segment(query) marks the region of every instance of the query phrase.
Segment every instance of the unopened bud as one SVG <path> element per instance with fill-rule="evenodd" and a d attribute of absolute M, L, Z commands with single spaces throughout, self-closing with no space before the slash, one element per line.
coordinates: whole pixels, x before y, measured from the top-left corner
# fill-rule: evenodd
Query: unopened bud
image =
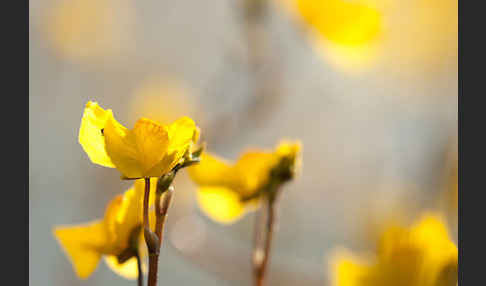
<path fill-rule="evenodd" d="M 160 193 L 160 194 L 165 192 L 169 188 L 173 181 L 175 176 L 175 172 L 172 172 L 172 171 L 160 177 L 157 183 L 157 192 Z"/>
<path fill-rule="evenodd" d="M 148 228 L 144 228 L 144 232 L 145 242 L 146 242 L 149 253 L 150 254 L 156 254 L 156 256 L 159 252 L 159 239 L 157 235 L 149 229 Z"/>

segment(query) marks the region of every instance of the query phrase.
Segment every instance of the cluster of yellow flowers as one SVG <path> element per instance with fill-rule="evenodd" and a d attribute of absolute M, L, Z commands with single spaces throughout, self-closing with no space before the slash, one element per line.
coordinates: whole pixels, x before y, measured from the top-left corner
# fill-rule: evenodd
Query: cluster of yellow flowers
<path fill-rule="evenodd" d="M 102 257 L 115 272 L 129 279 L 135 279 L 146 266 L 143 261 L 150 249 L 148 234 L 156 232 L 157 211 L 157 195 L 163 195 L 170 185 L 177 170 L 201 162 L 189 168 L 191 177 L 200 187 L 198 196 L 201 208 L 210 217 L 220 222 L 229 222 L 239 218 L 251 205 L 254 209 L 263 198 L 275 196 L 279 186 L 293 178 L 300 163 L 300 142 L 282 142 L 275 151 L 254 150 L 244 154 L 236 164 L 232 166 L 213 155 L 202 153 L 202 148 L 197 148 L 200 131 L 193 120 L 185 116 L 166 126 L 145 118 L 139 119 L 132 130 L 127 129 L 115 119 L 111 110 L 105 110 L 96 103 L 90 101 L 86 105 L 82 119 L 79 134 L 79 142 L 93 163 L 119 170 L 122 179 L 135 180 L 134 186 L 121 195 L 116 196 L 108 205 L 103 219 L 80 225 L 55 227 L 54 234 L 70 259 L 77 275 L 83 279 L 88 277 L 93 273 Z M 150 231 L 144 230 L 146 206 L 151 208 L 148 217 Z"/>
<path fill-rule="evenodd" d="M 185 117 L 180 118 L 168 126 L 161 125 L 151 120 L 144 118 L 139 119 L 132 130 L 125 128 L 115 119 L 111 110 L 105 110 L 96 103 L 89 101 L 84 111 L 79 132 L 79 142 L 93 163 L 119 170 L 123 179 L 131 179 L 135 180 L 134 186 L 123 194 L 116 197 L 109 203 L 106 209 L 105 217 L 101 220 L 78 226 L 56 227 L 54 233 L 71 260 L 75 270 L 80 278 L 87 278 L 95 269 L 100 259 L 104 255 L 109 266 L 115 271 L 128 278 L 135 278 L 138 274 L 136 258 L 140 258 L 146 249 L 143 243 L 144 232 L 142 231 L 143 213 L 144 188 L 146 188 L 144 181 L 149 180 L 149 207 L 155 203 L 155 193 L 157 188 L 158 178 L 162 176 L 192 160 L 193 149 L 198 140 L 200 130 L 191 118 Z M 155 214 L 153 209 L 150 213 L 151 230 L 155 230 Z"/>
<path fill-rule="evenodd" d="M 123 179 L 135 180 L 133 187 L 112 199 L 108 204 L 103 218 L 82 225 L 54 227 L 54 234 L 70 259 L 77 275 L 84 280 L 93 273 L 102 257 L 113 271 L 128 279 L 136 279 L 147 267 L 145 261 L 150 252 L 147 235 L 156 231 L 157 212 L 160 196 L 165 196 L 175 174 L 180 168 L 189 167 L 190 178 L 199 186 L 197 197 L 201 210 L 211 219 L 224 224 L 232 223 L 249 211 L 257 209 L 263 201 L 272 202 L 282 185 L 296 176 L 301 166 L 301 142 L 282 141 L 274 150 L 248 150 L 233 164 L 197 147 L 200 130 L 192 119 L 185 116 L 166 126 L 145 118 L 139 119 L 131 131 L 116 121 L 111 110 L 104 110 L 95 102 L 88 102 L 84 111 L 79 132 L 79 142 L 93 163 L 119 170 Z M 409 228 L 393 224 L 383 232 L 375 256 L 368 258 L 356 257 L 347 250 L 336 252 L 330 261 L 332 286 L 388 286 L 392 285 L 415 286 L 454 286 L 457 282 L 458 249 L 451 239 L 439 214 L 427 214 Z"/>

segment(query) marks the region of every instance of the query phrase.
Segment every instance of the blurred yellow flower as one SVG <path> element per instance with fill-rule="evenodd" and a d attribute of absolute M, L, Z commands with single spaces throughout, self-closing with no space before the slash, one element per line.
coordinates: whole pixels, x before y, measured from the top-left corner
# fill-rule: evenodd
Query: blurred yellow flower
<path fill-rule="evenodd" d="M 133 1 L 127 0 L 70 0 L 68 1 L 56 1 L 54 4 L 44 16 L 44 30 L 46 34 L 48 42 L 56 53 L 63 57 L 79 61 L 89 61 L 96 60 L 105 63 L 107 58 L 124 55 L 126 56 L 126 49 L 133 46 L 133 28 L 135 14 L 133 7 Z"/>
<path fill-rule="evenodd" d="M 70 226 L 56 226 L 52 232 L 70 260 L 77 275 L 82 279 L 88 278 L 96 268 L 101 258 L 104 257 L 106 263 L 113 271 L 128 279 L 135 279 L 138 274 L 136 258 L 137 253 L 143 258 L 147 252 L 141 229 L 143 214 L 142 209 L 145 184 L 143 179 L 135 181 L 134 186 L 121 195 L 116 196 L 107 206 L 104 218 L 80 225 Z M 150 178 L 150 191 L 155 193 L 157 178 Z M 151 228 L 154 229 L 155 215 L 152 210 L 151 214 Z M 151 204 L 155 203 L 151 199 Z"/>
<path fill-rule="evenodd" d="M 382 15 L 378 10 L 366 5 L 361 1 L 329 0 L 296 0 L 297 11 L 305 22 L 318 32 L 323 37 L 332 42 L 342 45 L 354 46 L 364 44 L 377 38 L 381 32 L 382 26 Z"/>
<path fill-rule="evenodd" d="M 137 119 L 140 114 L 152 119 L 163 124 L 167 124 L 177 119 L 183 115 L 190 116 L 192 119 L 197 113 L 197 117 L 200 118 L 197 108 L 196 96 L 188 96 L 194 94 L 194 91 L 190 90 L 182 83 L 172 78 L 164 77 L 151 76 L 142 81 L 134 91 L 133 96 L 129 104 L 130 108 L 129 119 Z"/>
<path fill-rule="evenodd" d="M 86 106 L 82 119 L 79 134 L 79 142 L 93 163 L 112 168 L 117 168 L 125 178 L 131 179 L 153 177 L 159 177 L 167 173 L 181 161 L 186 153 L 198 139 L 199 129 L 190 117 L 182 117 L 171 124 L 167 126 L 145 118 L 139 119 L 132 130 L 129 130 L 116 121 L 111 110 L 104 110 L 95 102 L 89 101 Z"/>
<path fill-rule="evenodd" d="M 332 279 L 332 285 L 339 286 L 452 286 L 457 284 L 458 252 L 456 245 L 451 241 L 446 227 L 439 216 L 435 214 L 427 214 L 409 228 L 395 225 L 386 229 L 379 240 L 376 258 L 369 258 L 357 257 L 344 250 L 336 252 L 330 261 L 330 268 Z"/>
<path fill-rule="evenodd" d="M 411 0 L 407 1 L 385 0 L 275 0 L 281 6 L 285 8 L 296 22 L 304 27 L 309 36 L 310 41 L 317 54 L 336 67 L 347 72 L 360 72 L 372 68 L 383 67 L 388 74 L 395 74 L 413 76 L 420 73 L 429 73 L 439 68 L 444 68 L 457 62 L 457 1 L 451 0 Z"/>
<path fill-rule="evenodd" d="M 189 173 L 192 180 L 199 185 L 198 196 L 199 206 L 204 213 L 217 222 L 228 224 L 233 222 L 242 216 L 246 212 L 258 206 L 260 197 L 265 194 L 266 188 L 269 188 L 269 184 L 275 184 L 279 185 L 292 178 L 299 167 L 301 146 L 300 142 L 281 142 L 274 151 L 251 150 L 243 154 L 236 163 L 232 164 L 221 158 L 207 153 L 202 153 L 200 163 L 189 168 Z"/>
<path fill-rule="evenodd" d="M 309 35 L 309 40 L 319 55 L 322 55 L 333 64 L 348 71 L 355 71 L 368 66 L 376 59 L 377 53 L 377 45 L 383 36 L 384 22 L 382 11 L 375 5 L 369 1 L 361 0 L 354 1 L 338 0 L 277 0 L 289 13 L 296 21 L 306 27 L 306 31 Z"/>

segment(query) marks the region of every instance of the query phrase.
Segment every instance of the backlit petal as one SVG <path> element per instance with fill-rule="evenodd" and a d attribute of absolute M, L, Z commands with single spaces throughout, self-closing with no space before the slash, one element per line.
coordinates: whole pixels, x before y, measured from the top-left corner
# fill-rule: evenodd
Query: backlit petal
<path fill-rule="evenodd" d="M 366 280 L 370 280 L 367 278 L 372 270 L 371 267 L 367 266 L 365 261 L 360 261 L 360 259 L 351 255 L 347 250 L 339 250 L 332 254 L 329 265 L 330 269 L 329 268 L 332 282 L 331 285 L 336 286 L 358 286 L 375 285 L 373 284 L 366 284 Z M 375 286 L 381 286 L 380 284 Z"/>
<path fill-rule="evenodd" d="M 145 191 L 145 179 L 139 179 L 135 181 L 135 185 L 124 193 L 120 206 L 117 212 L 116 221 L 114 222 L 115 226 L 115 232 L 118 240 L 122 243 L 127 243 L 129 240 L 133 230 L 140 226 L 143 221 L 143 203 Z M 155 195 L 157 182 L 157 178 L 150 178 L 150 186 L 149 207 L 153 205 L 155 201 Z"/>
<path fill-rule="evenodd" d="M 228 177 L 231 170 L 230 164 L 223 159 L 207 152 L 203 152 L 200 157 L 200 163 L 194 165 L 188 168 L 188 172 L 192 180 L 197 184 L 201 186 L 209 186 L 224 185 L 228 181 Z"/>
<path fill-rule="evenodd" d="M 243 215 L 245 210 L 243 205 L 240 201 L 238 194 L 228 189 L 220 187 L 203 187 L 198 190 L 197 196 L 200 209 L 210 218 L 218 222 L 225 224 L 231 224 Z"/>
<path fill-rule="evenodd" d="M 134 256 L 122 264 L 118 263 L 117 257 L 113 255 L 109 255 L 104 257 L 105 262 L 109 267 L 111 269 L 116 273 L 125 278 L 130 279 L 135 279 L 138 275 L 138 271 L 136 259 Z M 147 273 L 148 267 L 148 258 L 147 260 L 148 254 L 147 248 L 143 236 L 143 232 L 141 232 L 139 238 L 139 252 L 141 263 L 142 263 L 141 267 L 143 273 Z M 155 220 L 155 215 L 153 211 L 150 219 Z M 151 228 L 154 229 L 155 225 L 152 225 Z"/>
<path fill-rule="evenodd" d="M 134 134 L 120 124 L 111 119 L 108 119 L 104 131 L 105 140 L 107 153 L 116 167 L 125 177 L 132 178 L 138 178 L 143 177 L 143 166 L 139 160 L 139 153 L 136 138 Z"/>
<path fill-rule="evenodd" d="M 101 258 L 101 251 L 106 244 L 106 233 L 103 221 L 96 221 L 91 223 L 77 226 L 57 227 L 53 231 L 56 238 L 69 258 L 77 275 L 81 278 L 84 279 L 88 278 L 96 268 Z"/>
<path fill-rule="evenodd" d="M 337 44 L 344 45 L 353 46 L 365 44 L 377 38 L 381 32 L 383 23 L 382 16 L 378 10 L 363 3 L 340 0 L 328 0 L 324 1 L 308 0 L 297 0 L 297 8 L 304 21 L 315 29 L 318 34 L 328 40 Z"/>
<path fill-rule="evenodd" d="M 89 101 L 86 105 L 81 122 L 79 133 L 78 140 L 82 147 L 89 157 L 92 162 L 107 167 L 114 167 L 113 163 L 109 157 L 105 149 L 105 141 L 102 130 L 104 129 L 108 119 L 113 117 L 111 110 L 104 110 L 95 102 Z"/>
<path fill-rule="evenodd" d="M 159 177 L 169 172 L 178 162 L 180 158 L 181 157 L 177 157 L 177 154 L 178 153 L 174 152 L 170 154 L 167 154 L 163 157 L 161 161 L 160 161 L 144 174 L 147 177 Z"/>
<path fill-rule="evenodd" d="M 276 153 L 281 157 L 296 157 L 301 151 L 302 147 L 301 143 L 297 141 L 298 142 L 285 141 L 285 140 L 280 142 L 276 149 Z"/>
<path fill-rule="evenodd" d="M 168 152 L 169 153 L 176 151 L 182 152 L 182 155 L 192 142 L 196 132 L 197 132 L 197 128 L 194 121 L 188 117 L 182 117 L 171 124 L 168 128 L 169 135 L 170 141 Z"/>
<path fill-rule="evenodd" d="M 271 169 L 278 163 L 279 157 L 273 153 L 258 151 L 251 151 L 243 154 L 239 159 L 233 168 L 233 172 L 238 179 L 234 181 L 234 185 L 233 188 L 239 192 L 243 196 L 251 196 L 263 186 L 268 180 Z"/>
<path fill-rule="evenodd" d="M 161 161 L 167 153 L 167 150 L 169 146 L 169 137 L 167 127 L 161 125 L 151 120 L 145 118 L 141 118 L 136 123 L 133 130 L 136 142 L 136 146 L 138 151 L 138 159 L 140 162 L 143 169 L 143 176 L 145 177 L 148 171 L 152 169 L 155 165 Z M 156 174 L 155 176 L 161 176 L 165 170 L 162 170 L 160 174 Z"/>
<path fill-rule="evenodd" d="M 138 276 L 138 270 L 137 261 L 135 257 L 133 257 L 129 259 L 122 264 L 119 263 L 117 258 L 118 257 L 114 256 L 109 255 L 111 256 L 106 256 L 105 255 L 104 260 L 111 270 L 112 270 L 119 275 L 127 279 L 133 280 L 137 278 Z"/>

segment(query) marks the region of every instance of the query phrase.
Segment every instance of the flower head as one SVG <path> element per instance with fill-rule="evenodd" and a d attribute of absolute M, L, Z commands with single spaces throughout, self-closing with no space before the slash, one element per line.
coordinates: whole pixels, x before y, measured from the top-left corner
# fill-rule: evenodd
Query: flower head
<path fill-rule="evenodd" d="M 89 101 L 86 106 L 81 123 L 79 134 L 79 142 L 93 163 L 112 168 L 116 168 L 122 173 L 123 177 L 131 179 L 153 177 L 159 177 L 167 173 L 184 159 L 184 155 L 190 150 L 197 140 L 199 135 L 199 129 L 190 117 L 183 117 L 166 126 L 146 118 L 139 119 L 132 130 L 125 128 L 115 119 L 111 110 L 104 110 L 95 102 Z"/>
<path fill-rule="evenodd" d="M 199 164 L 189 168 L 189 173 L 193 181 L 199 185 L 198 200 L 200 207 L 210 218 L 222 223 L 231 223 L 242 216 L 245 212 L 257 206 L 261 197 L 276 191 L 277 187 L 293 178 L 300 165 L 300 153 L 301 147 L 300 143 L 282 142 L 274 151 L 252 150 L 245 153 L 233 164 L 219 157 L 206 153 L 201 155 Z"/>
<path fill-rule="evenodd" d="M 391 285 L 402 286 L 455 286 L 457 282 L 458 252 L 456 245 L 450 239 L 445 226 L 437 215 L 427 214 L 409 228 L 398 226 L 391 226 L 383 233 L 379 242 L 376 257 L 370 260 L 356 257 L 345 251 L 337 253 L 331 260 L 331 272 L 334 278 L 332 285 L 339 286 L 387 286 Z"/>
<path fill-rule="evenodd" d="M 142 207 L 144 192 L 144 180 L 136 180 L 134 186 L 122 195 L 118 195 L 107 205 L 104 218 L 80 225 L 55 227 L 53 231 L 54 235 L 70 260 L 77 275 L 83 279 L 87 279 L 96 268 L 101 258 L 104 257 L 106 262 L 111 269 L 122 276 L 131 279 L 137 278 L 138 273 L 135 255 L 146 255 L 146 249 L 141 229 L 143 216 Z M 151 178 L 150 187 L 151 192 L 155 192 L 157 182 L 157 178 Z M 151 222 L 155 222 L 155 215 L 153 211 L 149 214 L 152 216 Z M 155 201 L 151 200 L 151 205 Z"/>

